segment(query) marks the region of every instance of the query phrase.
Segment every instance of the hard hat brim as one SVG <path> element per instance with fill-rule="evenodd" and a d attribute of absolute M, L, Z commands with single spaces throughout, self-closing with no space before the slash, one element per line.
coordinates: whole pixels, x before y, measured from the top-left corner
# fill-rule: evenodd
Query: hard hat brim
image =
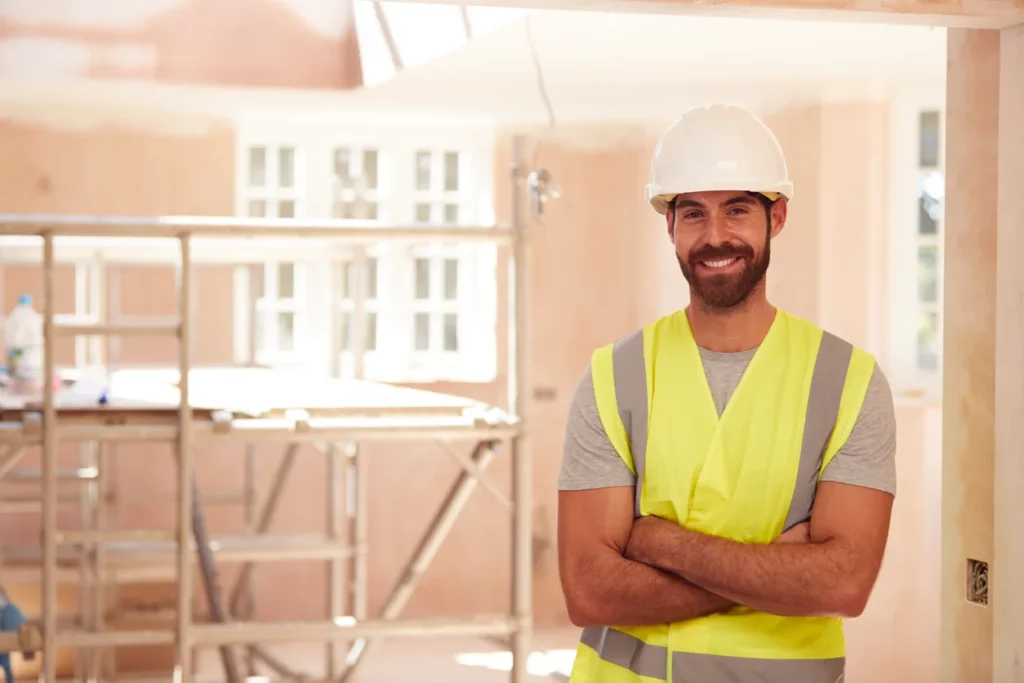
<path fill-rule="evenodd" d="M 790 180 L 778 183 L 753 183 L 747 184 L 743 187 L 737 187 L 735 183 L 730 183 L 728 187 L 707 185 L 697 188 L 689 188 L 673 191 L 650 184 L 646 188 L 647 199 L 656 212 L 663 215 L 667 212 L 669 204 L 677 195 L 698 192 L 726 191 L 753 192 L 765 195 L 774 202 L 780 195 L 791 201 L 793 197 L 793 184 Z"/>

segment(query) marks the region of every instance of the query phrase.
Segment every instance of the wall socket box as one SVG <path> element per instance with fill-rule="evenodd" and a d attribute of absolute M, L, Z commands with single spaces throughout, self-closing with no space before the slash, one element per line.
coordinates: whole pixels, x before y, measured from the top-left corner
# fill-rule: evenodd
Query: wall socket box
<path fill-rule="evenodd" d="M 975 604 L 984 605 L 988 605 L 989 595 L 988 591 L 989 581 L 989 567 L 987 562 L 973 559 L 967 559 L 967 577 L 966 596 L 968 601 Z"/>

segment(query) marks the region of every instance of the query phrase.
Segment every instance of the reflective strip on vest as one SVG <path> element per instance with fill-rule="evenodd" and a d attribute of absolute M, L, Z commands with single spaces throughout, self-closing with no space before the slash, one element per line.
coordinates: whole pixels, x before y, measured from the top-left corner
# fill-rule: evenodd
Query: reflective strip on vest
<path fill-rule="evenodd" d="M 603 661 L 623 668 L 637 675 L 662 680 L 667 680 L 668 652 L 666 647 L 648 644 L 632 635 L 607 627 L 592 627 L 584 629 L 581 638 L 581 643 L 593 649 Z"/>
<path fill-rule="evenodd" d="M 782 660 L 729 657 L 675 651 L 672 656 L 672 683 L 679 683 L 779 683 L 841 683 L 845 670 L 845 658 L 806 660 Z M 667 680 L 668 651 L 666 647 L 648 644 L 633 636 L 608 627 L 590 627 L 583 630 L 580 642 L 595 651 L 603 662 L 617 666 L 633 674 L 663 681 Z M 585 679 L 589 683 L 606 683 L 600 679 Z"/>
<path fill-rule="evenodd" d="M 613 375 L 618 412 L 626 432 L 637 482 L 635 494 L 635 516 L 640 517 L 640 505 L 643 476 L 647 442 L 648 415 L 647 402 L 648 391 L 646 377 L 643 329 L 615 342 L 612 353 Z"/>
<path fill-rule="evenodd" d="M 834 434 L 851 362 L 863 363 L 865 358 L 855 358 L 853 345 L 827 332 L 823 332 L 817 352 L 808 398 L 795 486 L 784 525 L 784 530 L 809 519 L 820 474 L 848 435 L 849 424 L 844 434 Z M 745 683 L 766 683 L 785 680 L 789 683 L 839 683 L 844 672 L 845 658 L 809 659 L 763 659 L 679 652 L 672 652 L 672 683 L 726 683 L 741 680 Z M 610 368 L 614 385 L 615 406 L 628 443 L 628 453 L 623 455 L 636 474 L 635 513 L 639 517 L 643 487 L 648 434 L 648 396 L 644 333 L 640 330 L 614 343 L 611 349 Z M 619 667 L 633 674 L 659 680 L 668 680 L 669 653 L 666 647 L 646 643 L 634 636 L 609 627 L 592 627 L 584 630 L 580 644 L 594 651 L 602 662 Z M 602 678 L 594 678 L 591 683 L 601 683 Z M 840 444 L 829 444 L 834 436 Z M 628 680 L 612 677 L 613 681 Z"/>
<path fill-rule="evenodd" d="M 779 660 L 729 657 L 677 652 L 672 655 L 672 683 L 732 683 L 740 681 L 744 683 L 842 683 L 845 671 L 845 658 L 801 660 Z"/>
<path fill-rule="evenodd" d="M 840 404 L 853 350 L 852 345 L 825 331 L 819 347 L 809 394 L 797 479 L 784 530 L 809 519 L 826 446 L 839 414 Z"/>

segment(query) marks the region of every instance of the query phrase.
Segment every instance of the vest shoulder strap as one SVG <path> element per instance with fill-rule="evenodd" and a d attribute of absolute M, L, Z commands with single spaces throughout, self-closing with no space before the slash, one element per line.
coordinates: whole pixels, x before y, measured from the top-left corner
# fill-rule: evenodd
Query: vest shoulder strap
<path fill-rule="evenodd" d="M 824 453 L 821 468 L 822 473 L 841 448 L 845 445 L 861 412 L 870 382 L 875 371 L 876 360 L 873 355 L 853 345 L 845 375 L 845 379 L 833 430 Z"/>
<path fill-rule="evenodd" d="M 644 466 L 647 444 L 649 388 L 647 364 L 651 354 L 649 349 L 645 349 L 645 340 L 649 341 L 649 335 L 644 334 L 643 328 L 613 343 L 603 347 L 594 352 L 591 363 L 591 369 L 598 411 L 603 427 L 617 453 L 639 482 L 643 482 Z M 635 500 L 635 513 L 639 516 L 641 486 L 637 485 Z"/>
<path fill-rule="evenodd" d="M 613 343 L 597 349 L 592 356 L 591 369 L 598 412 L 603 426 L 616 451 L 634 475 L 638 475 L 636 459 L 638 453 L 641 460 L 646 447 L 647 411 L 647 374 L 645 366 L 644 335 L 641 329 Z"/>

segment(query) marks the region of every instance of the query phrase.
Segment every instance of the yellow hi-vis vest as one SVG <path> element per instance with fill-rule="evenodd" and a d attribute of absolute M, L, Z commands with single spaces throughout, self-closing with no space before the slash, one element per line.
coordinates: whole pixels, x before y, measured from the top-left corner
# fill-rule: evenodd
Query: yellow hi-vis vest
<path fill-rule="evenodd" d="M 602 424 L 617 452 L 636 476 L 636 515 L 659 515 L 694 530 L 746 543 L 770 543 L 784 530 L 809 518 L 819 476 L 848 438 L 862 405 L 876 363 L 872 356 L 808 322 L 779 310 L 765 339 L 755 353 L 720 417 L 684 310 L 671 314 L 594 353 L 591 366 L 597 405 Z M 845 646 L 840 618 L 780 617 L 739 606 L 727 612 L 675 623 L 640 627 L 596 627 L 583 630 L 570 683 L 838 683 L 844 674 Z"/>

